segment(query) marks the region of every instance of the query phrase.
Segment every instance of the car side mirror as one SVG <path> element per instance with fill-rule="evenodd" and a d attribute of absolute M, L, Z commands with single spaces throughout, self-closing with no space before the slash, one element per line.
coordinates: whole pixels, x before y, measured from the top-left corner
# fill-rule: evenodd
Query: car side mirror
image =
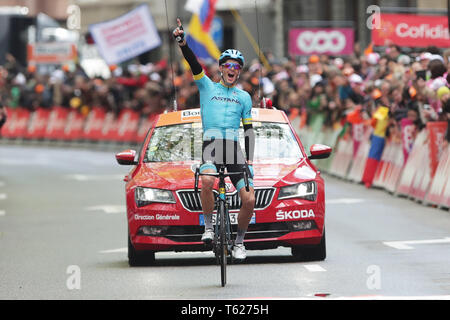
<path fill-rule="evenodd" d="M 332 151 L 332 148 L 328 146 L 320 144 L 315 144 L 310 147 L 310 154 L 312 154 L 308 157 L 310 160 L 319 159 L 325 159 L 329 157 Z"/>
<path fill-rule="evenodd" d="M 138 163 L 135 161 L 136 151 L 134 150 L 128 149 L 130 150 L 125 150 L 115 155 L 117 162 L 121 165 L 135 165 Z"/>

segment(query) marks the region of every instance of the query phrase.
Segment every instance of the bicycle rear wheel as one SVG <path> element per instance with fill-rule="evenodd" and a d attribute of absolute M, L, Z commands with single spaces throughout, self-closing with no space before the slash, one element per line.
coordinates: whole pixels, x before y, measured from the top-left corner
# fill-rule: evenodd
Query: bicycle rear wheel
<path fill-rule="evenodd" d="M 219 242 L 218 240 L 219 248 L 218 247 L 219 254 L 219 258 L 221 270 L 221 284 L 223 288 L 226 283 L 226 271 L 227 265 L 228 247 L 226 231 L 225 218 L 226 220 L 225 213 L 226 215 L 224 201 L 220 201 L 219 210 L 218 209 L 220 227 L 219 230 Z"/>

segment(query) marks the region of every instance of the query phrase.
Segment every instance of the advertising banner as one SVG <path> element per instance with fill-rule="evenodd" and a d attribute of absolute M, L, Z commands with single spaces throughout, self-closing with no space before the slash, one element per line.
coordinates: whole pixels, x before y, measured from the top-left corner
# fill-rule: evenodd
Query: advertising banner
<path fill-rule="evenodd" d="M 25 137 L 29 139 L 39 139 L 44 138 L 50 114 L 50 110 L 43 108 L 38 108 L 33 112 L 32 112 L 26 135 Z"/>
<path fill-rule="evenodd" d="M 402 146 L 404 157 L 405 163 L 413 147 L 414 142 L 416 134 L 416 127 L 412 120 L 405 118 L 400 121 L 401 128 Z"/>
<path fill-rule="evenodd" d="M 100 140 L 103 134 L 102 132 L 106 118 L 106 114 L 105 110 L 101 107 L 93 107 L 88 116 L 86 120 L 85 125 L 83 131 L 83 137 L 84 139 L 96 141 Z"/>
<path fill-rule="evenodd" d="M 89 26 L 89 30 L 101 55 L 108 65 L 117 64 L 135 57 L 143 53 L 161 45 L 161 40 L 158 34 L 157 29 L 152 18 L 147 5 L 143 4 L 131 11 L 115 19 L 95 24 Z"/>
<path fill-rule="evenodd" d="M 49 139 L 63 139 L 65 127 L 66 127 L 69 110 L 66 108 L 59 106 L 55 106 L 51 110 L 44 138 Z"/>
<path fill-rule="evenodd" d="M 431 175 L 434 176 L 440 157 L 443 151 L 443 141 L 444 141 L 447 128 L 447 122 L 443 121 L 437 122 L 428 122 L 426 126 L 428 131 L 429 137 L 429 147 L 430 157 Z"/>
<path fill-rule="evenodd" d="M 70 61 L 74 61 L 77 57 L 77 50 L 76 45 L 72 43 L 58 42 L 53 42 L 49 43 L 36 43 L 28 44 L 27 51 L 27 59 L 30 64 L 62 64 Z"/>
<path fill-rule="evenodd" d="M 22 138 L 26 135 L 28 124 L 31 114 L 27 109 L 21 108 L 14 109 L 10 108 L 6 108 L 7 114 L 7 121 L 1 129 L 1 136 L 7 138 Z"/>
<path fill-rule="evenodd" d="M 353 53 L 354 39 L 354 30 L 351 28 L 292 28 L 289 33 L 289 54 L 297 55 L 327 54 L 332 55 L 349 55 Z"/>
<path fill-rule="evenodd" d="M 450 47 L 450 41 L 448 23 L 448 16 L 442 16 L 416 15 L 400 14 L 382 14 L 380 18 L 380 27 L 372 29 L 372 41 L 375 46 L 384 46 L 391 42 L 395 43 L 396 45 L 410 47 L 422 47 L 435 46 L 445 48 Z"/>

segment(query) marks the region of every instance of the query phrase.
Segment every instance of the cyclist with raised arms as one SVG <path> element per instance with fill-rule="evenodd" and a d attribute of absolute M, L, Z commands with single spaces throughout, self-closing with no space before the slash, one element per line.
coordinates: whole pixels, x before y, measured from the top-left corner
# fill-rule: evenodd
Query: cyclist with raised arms
<path fill-rule="evenodd" d="M 221 75 L 221 81 L 217 83 L 212 81 L 204 72 L 195 55 L 186 43 L 183 29 L 180 19 L 177 20 L 178 27 L 173 31 L 173 35 L 177 41 L 184 57 L 190 66 L 195 82 L 198 87 L 200 98 L 200 106 L 203 130 L 202 162 L 200 173 L 216 173 L 220 164 L 225 164 L 229 172 L 237 172 L 245 170 L 249 173 L 249 192 L 246 191 L 243 174 L 230 178 L 233 184 L 240 194 L 242 205 L 238 217 L 237 233 L 232 254 L 235 259 L 242 260 L 246 258 L 246 251 L 243 243 L 245 234 L 253 214 L 255 200 L 253 184 L 253 171 L 252 164 L 255 141 L 251 117 L 252 99 L 248 93 L 236 87 L 237 82 L 244 64 L 244 58 L 238 50 L 230 49 L 223 52 L 219 59 L 219 68 Z M 205 230 L 202 236 L 202 242 L 211 243 L 214 238 L 212 215 L 214 208 L 214 200 L 213 187 L 216 177 L 206 176 L 201 176 L 202 187 L 200 194 L 205 224 Z M 245 144 L 246 158 L 239 145 L 239 130 L 241 119 L 243 124 L 245 135 Z"/>

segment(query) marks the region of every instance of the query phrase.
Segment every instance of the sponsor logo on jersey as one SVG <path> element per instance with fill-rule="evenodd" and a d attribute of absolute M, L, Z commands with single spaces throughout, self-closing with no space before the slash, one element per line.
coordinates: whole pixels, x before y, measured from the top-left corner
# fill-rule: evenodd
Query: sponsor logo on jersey
<path fill-rule="evenodd" d="M 238 99 L 226 97 L 214 96 L 211 99 L 211 101 L 218 101 L 225 102 L 229 102 L 241 105 L 241 103 Z"/>

